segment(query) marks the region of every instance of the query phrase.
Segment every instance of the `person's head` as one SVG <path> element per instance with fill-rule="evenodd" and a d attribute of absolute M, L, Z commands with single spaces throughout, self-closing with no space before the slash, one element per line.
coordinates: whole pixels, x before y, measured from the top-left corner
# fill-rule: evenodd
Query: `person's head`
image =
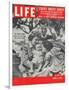
<path fill-rule="evenodd" d="M 45 37 L 46 33 L 47 33 L 48 23 L 46 19 L 41 19 L 40 21 L 40 25 L 42 37 Z"/>
<path fill-rule="evenodd" d="M 43 45 L 46 50 L 46 51 L 50 51 L 53 47 L 53 44 L 51 42 L 47 41 L 43 41 Z"/>
<path fill-rule="evenodd" d="M 55 53 L 55 54 L 59 52 L 61 49 L 58 47 L 53 47 L 53 49 L 51 51 Z"/>
<path fill-rule="evenodd" d="M 56 56 L 60 59 L 59 60 L 63 61 L 61 60 L 64 60 L 65 56 L 64 58 L 64 53 L 62 51 L 61 53 Z"/>
<path fill-rule="evenodd" d="M 48 26 L 48 20 L 44 18 L 39 21 L 40 25 L 44 25 Z"/>
<path fill-rule="evenodd" d="M 25 45 L 21 48 L 21 52 L 22 51 L 26 54 L 28 54 L 28 49 L 27 45 Z"/>
<path fill-rule="evenodd" d="M 38 44 L 39 42 L 39 38 L 35 36 L 32 40 L 32 45 Z"/>
<path fill-rule="evenodd" d="M 35 49 L 38 51 L 42 51 L 42 44 L 38 43 L 40 44 L 36 44 L 35 47 Z"/>
<path fill-rule="evenodd" d="M 39 37 L 40 36 L 34 35 L 31 34 L 31 36 L 30 34 L 28 38 L 32 45 L 34 45 L 40 43 L 41 41 Z"/>

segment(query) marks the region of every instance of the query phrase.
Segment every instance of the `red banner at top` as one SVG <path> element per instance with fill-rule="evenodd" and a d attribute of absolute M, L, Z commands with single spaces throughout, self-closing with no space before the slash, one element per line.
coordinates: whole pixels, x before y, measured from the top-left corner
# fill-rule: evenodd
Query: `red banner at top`
<path fill-rule="evenodd" d="M 14 17 L 23 18 L 44 18 L 57 19 L 64 19 L 65 15 L 65 8 L 63 7 L 57 7 L 43 6 L 32 6 L 28 5 L 30 6 L 26 5 L 20 5 L 16 4 L 16 6 L 15 4 L 13 8 L 14 8 L 13 12 L 14 10 L 13 14 L 14 12 Z"/>

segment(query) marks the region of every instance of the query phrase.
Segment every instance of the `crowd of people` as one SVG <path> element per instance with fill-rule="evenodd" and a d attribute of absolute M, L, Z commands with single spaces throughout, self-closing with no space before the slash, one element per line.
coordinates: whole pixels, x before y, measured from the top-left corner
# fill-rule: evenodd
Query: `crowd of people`
<path fill-rule="evenodd" d="M 19 63 L 18 68 L 20 72 L 22 75 L 22 77 L 34 77 L 39 76 L 37 77 L 42 76 L 53 76 L 57 74 L 62 75 L 64 75 L 65 69 L 65 62 L 64 64 L 65 60 L 65 35 L 64 37 L 65 33 L 64 22 L 62 21 L 48 20 L 48 23 L 47 20 L 41 19 L 40 22 L 41 23 L 37 26 L 39 27 L 37 27 L 30 32 L 27 39 L 22 42 L 20 52 L 18 56 L 19 58 L 20 56 L 20 65 Z"/>

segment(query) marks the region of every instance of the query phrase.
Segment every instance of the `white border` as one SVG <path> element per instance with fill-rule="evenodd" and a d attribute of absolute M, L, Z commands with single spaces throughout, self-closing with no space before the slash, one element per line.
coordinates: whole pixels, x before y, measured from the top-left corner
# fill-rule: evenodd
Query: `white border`
<path fill-rule="evenodd" d="M 8 12 L 10 8 L 8 8 L 9 4 L 9 1 L 12 3 L 15 2 L 13 3 L 18 3 L 20 2 L 26 4 L 33 4 L 37 5 L 41 4 L 39 5 L 44 5 L 49 6 L 47 5 L 52 6 L 56 6 L 54 5 L 59 6 L 65 6 L 66 8 L 66 17 L 65 15 L 66 19 L 65 26 L 66 26 L 65 33 L 66 34 L 65 37 L 65 41 L 66 45 L 65 46 L 66 50 L 65 48 L 66 54 L 65 53 L 66 68 L 66 84 L 50 84 L 36 85 L 22 86 L 12 87 L 12 90 L 69 90 L 69 0 L 5 0 L 1 0 L 0 3 L 0 90 L 9 90 L 4 86 L 7 85 L 8 80 L 7 77 L 9 72 L 8 69 L 9 68 L 8 65 L 9 58 L 8 60 L 9 54 L 8 50 L 9 46 L 8 45 L 9 39 L 8 35 L 9 37 L 8 23 L 9 25 L 8 20 L 9 22 Z"/>
<path fill-rule="evenodd" d="M 37 4 L 37 0 L 31 1 L 33 0 L 28 1 L 30 0 L 24 1 L 26 0 L 14 0 L 12 1 L 14 2 L 10 1 L 10 87 L 12 87 L 12 67 L 11 69 L 12 65 L 12 4 L 20 4 L 31 5 L 35 5 L 48 6 L 53 6 L 62 7 L 66 7 L 66 3 L 62 3 L 62 0 L 58 0 L 56 4 L 56 0 L 54 2 L 50 0 L 50 2 L 48 2 L 48 0 L 47 1 L 47 2 L 44 0 L 44 2 L 40 2 L 40 0 L 38 0 L 38 2 Z M 65 85 L 67 83 L 63 84 L 59 83 L 62 85 Z M 18 87 L 22 87 L 24 86 L 20 86 Z M 66 8 L 64 9 L 66 10 Z M 66 12 L 68 11 L 64 11 Z M 16 87 L 15 85 L 14 87 Z M 65 18 L 66 18 L 66 17 L 65 16 Z M 65 24 L 65 26 L 66 26 L 66 25 Z M 67 77 L 67 76 L 66 75 L 66 77 Z M 67 79 L 66 78 L 66 80 L 67 80 Z M 47 83 L 47 85 L 48 85 L 48 84 Z M 57 83 L 57 85 L 58 85 L 58 84 Z M 26 84 L 26 86 L 27 86 L 27 85 Z M 29 86 L 30 86 L 30 85 L 29 84 Z M 33 84 L 33 86 L 34 86 L 34 85 Z"/>
<path fill-rule="evenodd" d="M 9 86 L 11 89 L 12 85 L 12 4 L 13 3 L 9 2 L 9 10 L 10 8 L 9 13 L 9 27 L 10 31 L 9 29 L 10 33 L 9 37 L 10 39 L 10 45 L 9 43 L 10 47 L 9 46 L 10 49 L 10 55 L 9 68 L 10 66 L 9 73 Z"/>

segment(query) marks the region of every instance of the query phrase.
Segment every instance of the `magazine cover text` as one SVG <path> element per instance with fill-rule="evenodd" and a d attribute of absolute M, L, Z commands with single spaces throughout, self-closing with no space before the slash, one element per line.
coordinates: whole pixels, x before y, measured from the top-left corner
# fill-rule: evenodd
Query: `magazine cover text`
<path fill-rule="evenodd" d="M 12 7 L 12 85 L 25 85 L 40 84 L 57 83 L 61 83 L 65 82 L 65 9 L 64 7 L 44 6 L 27 5 L 17 4 L 13 4 Z"/>

